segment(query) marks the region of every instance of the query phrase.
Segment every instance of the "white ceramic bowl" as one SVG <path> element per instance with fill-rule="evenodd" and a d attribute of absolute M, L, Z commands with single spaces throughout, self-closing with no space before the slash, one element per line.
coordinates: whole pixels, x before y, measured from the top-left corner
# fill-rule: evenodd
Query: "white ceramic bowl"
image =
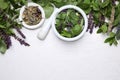
<path fill-rule="evenodd" d="M 82 37 L 85 33 L 87 29 L 88 25 L 88 19 L 84 11 L 80 8 L 76 6 L 72 5 L 67 5 L 65 6 L 64 6 L 58 9 L 56 14 L 52 23 L 53 30 L 56 36 L 62 40 L 67 41 L 75 41 Z M 66 9 L 73 9 L 77 11 L 83 16 L 84 22 L 83 29 L 81 33 L 77 36 L 72 38 L 68 38 L 61 36 L 57 30 L 55 25 L 56 21 L 56 18 L 59 13 L 63 10 L 65 10 Z"/>
<path fill-rule="evenodd" d="M 38 6 L 38 7 L 40 10 L 42 15 L 42 19 L 41 20 L 38 24 L 34 25 L 30 26 L 32 25 L 27 25 L 24 21 L 22 17 L 22 15 L 24 11 L 26 6 L 23 6 L 20 10 L 19 20 L 22 21 L 22 24 L 25 28 L 30 29 L 34 29 L 38 28 L 44 23 L 45 17 L 45 13 L 42 7 L 39 5 L 35 3 L 31 2 L 30 2 L 26 5 L 29 6 Z"/>

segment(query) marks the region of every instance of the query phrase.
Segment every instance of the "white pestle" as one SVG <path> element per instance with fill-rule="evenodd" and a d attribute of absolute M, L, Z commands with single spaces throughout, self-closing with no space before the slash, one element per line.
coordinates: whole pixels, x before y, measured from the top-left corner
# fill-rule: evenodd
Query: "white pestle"
<path fill-rule="evenodd" d="M 42 29 L 41 27 L 37 36 L 40 40 L 44 40 L 46 37 L 51 27 L 52 23 L 52 22 L 54 19 L 55 15 L 57 15 L 57 12 L 58 8 L 57 8 L 53 5 L 54 6 L 54 10 L 52 14 L 49 18 L 45 20 L 44 24 L 42 25 Z"/>

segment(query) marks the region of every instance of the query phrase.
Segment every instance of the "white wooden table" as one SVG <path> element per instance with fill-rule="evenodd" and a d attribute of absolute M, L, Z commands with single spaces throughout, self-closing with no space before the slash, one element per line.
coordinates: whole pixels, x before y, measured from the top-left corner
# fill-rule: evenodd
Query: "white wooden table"
<path fill-rule="evenodd" d="M 25 34 L 27 38 L 26 41 L 30 43 L 31 47 L 25 47 L 20 45 L 17 41 L 13 39 L 12 42 L 13 42 L 13 46 L 7 51 L 5 55 L 0 54 L 0 80 L 120 80 L 120 45 L 119 43 L 118 47 L 112 46 L 111 47 L 107 44 L 104 44 L 104 36 L 100 34 L 96 34 L 95 32 L 91 35 L 88 33 L 86 33 L 83 38 L 75 42 L 66 42 L 62 41 L 55 36 L 52 30 L 50 32 L 46 39 L 47 40 L 42 41 L 38 40 L 36 36 L 39 30 L 28 30 L 23 28 L 23 30 L 22 30 Z"/>

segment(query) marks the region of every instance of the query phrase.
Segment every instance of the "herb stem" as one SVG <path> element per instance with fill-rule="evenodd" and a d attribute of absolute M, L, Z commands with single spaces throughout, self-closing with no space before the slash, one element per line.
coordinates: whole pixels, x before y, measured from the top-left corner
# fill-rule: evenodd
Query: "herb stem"
<path fill-rule="evenodd" d="M 112 6 L 111 14 L 109 24 L 108 28 L 108 32 L 109 34 L 112 30 L 114 19 L 115 12 L 115 8 L 116 7 Z"/>

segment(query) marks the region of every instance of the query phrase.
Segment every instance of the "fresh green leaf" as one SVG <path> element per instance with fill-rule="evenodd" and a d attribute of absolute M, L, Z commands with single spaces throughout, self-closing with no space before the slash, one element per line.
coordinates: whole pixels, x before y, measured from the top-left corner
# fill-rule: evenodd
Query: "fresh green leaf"
<path fill-rule="evenodd" d="M 76 26 L 72 28 L 72 35 L 75 36 L 81 33 L 82 30 L 82 26 L 81 26 L 77 24 L 78 25 L 74 25 Z"/>
<path fill-rule="evenodd" d="M 104 32 L 102 33 L 106 33 L 108 29 L 107 25 L 105 24 L 103 26 L 102 24 L 101 30 Z"/>
<path fill-rule="evenodd" d="M 7 47 L 4 41 L 2 40 L 0 40 L 0 51 L 3 55 L 6 51 L 7 49 Z"/>
<path fill-rule="evenodd" d="M 116 39 L 114 42 L 114 46 L 115 44 L 117 47 L 118 43 Z"/>
<path fill-rule="evenodd" d="M 76 11 L 71 9 L 68 9 L 59 13 L 56 19 L 56 28 L 59 33 L 63 36 L 68 38 L 72 37 L 71 38 L 76 36 L 80 34 L 82 30 L 82 28 L 84 21 L 82 16 Z"/>
<path fill-rule="evenodd" d="M 82 27 L 84 23 L 84 20 L 82 18 L 81 21 L 80 26 Z"/>
<path fill-rule="evenodd" d="M 89 4 L 90 4 L 90 0 L 84 0 L 84 3 Z"/>
<path fill-rule="evenodd" d="M 1 25 L 0 24 L 0 28 L 5 28 L 5 26 Z"/>
<path fill-rule="evenodd" d="M 6 9 L 7 8 L 9 4 L 6 2 L 4 1 L 6 0 L 0 0 L 0 8 L 2 9 Z"/>
<path fill-rule="evenodd" d="M 88 9 L 86 10 L 90 9 L 90 4 L 86 3 L 78 3 L 77 6 L 78 6 L 84 10 L 85 10 Z"/>
<path fill-rule="evenodd" d="M 73 37 L 72 36 L 68 31 L 64 30 L 63 30 L 61 34 L 63 36 L 69 38 Z"/>
<path fill-rule="evenodd" d="M 120 40 L 120 30 L 118 30 L 116 34 L 117 41 L 118 40 Z"/>
<path fill-rule="evenodd" d="M 101 8 L 104 8 L 109 5 L 110 1 L 111 0 L 106 0 L 100 3 L 99 4 Z"/>
<path fill-rule="evenodd" d="M 46 17 L 47 18 L 49 18 L 53 11 L 53 7 L 50 5 L 46 6 L 45 5 L 44 9 Z"/>
<path fill-rule="evenodd" d="M 108 43 L 111 45 L 114 44 L 115 45 L 119 44 L 118 43 L 115 36 L 116 36 L 116 34 L 112 32 L 110 33 L 110 37 L 109 37 L 103 42 Z"/>
<path fill-rule="evenodd" d="M 92 10 L 93 9 L 89 8 L 84 10 L 86 14 L 89 14 Z"/>
<path fill-rule="evenodd" d="M 106 33 L 108 29 L 108 28 L 106 24 L 104 24 L 98 29 L 97 33 L 103 33 L 101 32 Z"/>
<path fill-rule="evenodd" d="M 115 37 L 116 34 L 113 32 L 111 32 L 110 35 L 110 37 Z"/>
<path fill-rule="evenodd" d="M 117 45 L 118 43 L 116 39 L 114 38 L 116 37 L 110 37 L 108 38 L 103 42 L 111 44 L 110 45 L 111 47 L 112 44 Z"/>
<path fill-rule="evenodd" d="M 120 21 L 120 15 L 119 13 L 117 17 L 116 15 L 113 25 L 115 26 L 119 25 Z"/>
<path fill-rule="evenodd" d="M 93 3 L 92 6 L 94 11 L 99 11 L 99 7 L 98 3 Z"/>
<path fill-rule="evenodd" d="M 97 32 L 98 33 L 102 33 L 103 32 L 100 27 Z"/>

